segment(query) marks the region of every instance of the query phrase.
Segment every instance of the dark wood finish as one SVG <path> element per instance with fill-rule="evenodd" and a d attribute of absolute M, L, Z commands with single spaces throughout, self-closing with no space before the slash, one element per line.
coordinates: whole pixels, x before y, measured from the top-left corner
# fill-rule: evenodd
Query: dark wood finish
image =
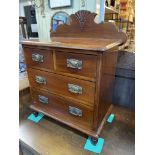
<path fill-rule="evenodd" d="M 55 70 L 59 72 L 63 72 L 71 74 L 75 74 L 77 77 L 77 75 L 84 76 L 88 77 L 92 79 L 96 79 L 96 74 L 97 60 L 97 56 L 89 55 L 80 54 L 70 53 L 56 51 L 55 54 Z M 82 69 L 75 69 L 67 67 L 67 59 L 72 59 L 70 58 L 74 59 L 83 61 L 82 62 Z"/>
<path fill-rule="evenodd" d="M 98 142 L 98 138 L 94 137 L 91 137 L 91 140 L 90 138 L 92 145 L 96 145 Z"/>
<path fill-rule="evenodd" d="M 57 117 L 65 122 L 66 120 L 71 123 L 75 125 L 77 125 L 82 128 L 82 127 L 86 127 L 90 129 L 92 129 L 93 121 L 93 110 L 89 109 L 86 108 L 80 105 L 74 104 L 73 102 L 69 102 L 65 100 L 61 97 L 59 97 L 50 93 L 44 91 L 40 91 L 32 90 L 32 100 L 34 104 L 34 106 L 56 117 Z M 75 116 L 69 113 L 69 106 L 75 107 L 81 110 L 82 112 L 82 116 Z M 44 96 L 48 98 L 48 102 L 47 104 L 43 103 L 38 100 L 38 95 L 40 95 Z"/>
<path fill-rule="evenodd" d="M 95 84 L 92 82 L 81 80 L 64 76 L 51 73 L 38 70 L 30 69 L 29 68 L 28 72 L 30 84 L 31 87 L 35 87 L 43 90 L 47 90 L 53 93 L 58 94 L 59 94 L 66 97 L 66 98 L 70 98 L 77 101 L 90 106 L 93 106 L 94 102 Z M 81 87 L 82 87 L 82 94 L 77 94 L 73 93 L 68 90 L 68 84 L 72 84 L 77 85 Z M 35 81 L 36 80 L 35 75 L 43 77 L 46 79 L 46 84 L 40 84 Z"/>
<path fill-rule="evenodd" d="M 73 54 L 71 49 L 60 49 L 58 50 L 59 52 L 57 53 L 64 52 L 58 55 L 58 61 L 57 58 L 55 55 L 55 51 L 57 51 L 57 49 L 58 48 L 54 48 L 42 46 L 33 46 L 23 45 L 23 46 L 25 50 L 24 54 L 27 61 L 27 67 L 29 68 L 33 68 L 37 69 L 51 72 L 56 73 L 62 75 L 73 77 L 77 78 L 77 74 L 79 79 L 82 79 L 95 82 L 96 78 L 92 76 L 96 76 L 96 72 L 94 72 L 91 71 L 93 70 L 95 71 L 96 67 L 96 58 L 97 54 L 93 52 L 93 53 L 90 51 L 86 51 L 74 49 L 74 54 Z M 84 62 L 81 70 L 67 68 L 66 61 L 67 60 L 63 60 L 65 61 L 63 65 L 65 66 L 63 66 L 59 64 L 62 63 L 62 62 L 59 57 L 61 55 L 63 55 L 67 57 L 68 56 L 70 57 L 74 55 L 74 58 L 80 58 Z M 44 63 L 42 63 L 34 62 L 32 59 L 32 54 L 34 53 L 38 53 L 44 56 Z M 56 65 L 61 67 L 62 68 L 64 67 L 65 68 L 63 69 L 57 69 Z M 46 66 L 46 64 L 50 61 L 47 68 Z M 31 50 L 34 50 L 34 52 L 31 52 Z M 48 51 L 48 53 L 47 53 L 44 51 Z M 95 61 L 91 61 L 95 59 Z M 82 58 L 80 57 L 81 55 L 82 57 Z M 65 58 L 63 57 L 62 57 L 63 59 Z M 51 63 L 52 60 L 53 63 Z M 50 68 L 52 69 L 48 69 L 48 68 Z M 88 69 L 88 71 L 85 70 Z M 68 69 L 64 69 L 66 68 Z M 62 70 L 64 71 L 61 71 Z M 86 71 L 83 71 L 84 70 Z M 85 73 L 86 72 L 88 73 Z"/>
<path fill-rule="evenodd" d="M 52 51 L 40 49 L 35 47 L 36 48 L 26 48 L 25 46 L 24 51 L 24 53 L 26 61 L 26 64 L 28 68 L 31 67 L 31 68 L 42 69 L 49 71 L 53 70 L 53 58 Z M 32 60 L 32 54 L 38 54 L 43 55 L 43 62 L 36 62 Z"/>
<path fill-rule="evenodd" d="M 101 72 L 100 87 L 99 99 L 98 110 L 99 108 L 98 115 L 98 127 L 101 122 L 103 119 L 107 111 L 112 103 L 112 96 L 114 87 L 115 73 L 117 62 L 117 57 L 118 51 L 117 53 L 117 48 L 115 48 L 108 51 L 104 52 L 102 56 L 102 68 L 100 74 Z"/>
<path fill-rule="evenodd" d="M 34 41 L 28 40 L 21 41 L 19 42 L 25 46 L 38 46 L 47 47 L 58 48 L 58 47 L 62 49 L 69 49 L 67 50 L 74 49 L 76 53 L 77 51 L 77 49 L 82 51 L 79 51 L 86 54 L 91 54 L 101 53 L 114 47 L 118 46 L 122 44 L 122 40 L 120 39 L 114 39 L 96 38 L 86 38 L 74 37 L 76 38 L 70 37 L 55 37 L 54 40 L 48 41 L 44 42 L 46 41 L 33 40 Z"/>
<path fill-rule="evenodd" d="M 25 55 L 31 52 L 29 49 L 41 49 L 42 53 L 48 56 L 43 67 L 31 64 L 28 65 L 28 73 L 31 89 L 32 96 L 34 101 L 31 106 L 32 109 L 41 112 L 50 117 L 91 136 L 98 138 L 111 111 L 112 107 L 112 100 L 113 84 L 115 77 L 115 72 L 117 56 L 118 46 L 126 42 L 126 36 L 123 32 L 119 32 L 117 28 L 112 23 L 97 24 L 94 22 L 95 14 L 88 11 L 82 11 L 70 16 L 72 20 L 71 25 L 59 25 L 56 32 L 51 32 L 52 40 L 51 42 L 34 41 L 21 41 L 24 48 Z M 67 68 L 66 59 L 69 57 L 83 61 L 83 68 L 80 70 Z M 81 119 L 78 117 L 74 118 L 67 113 L 69 105 L 73 105 L 84 111 L 85 115 Z M 68 89 L 68 83 L 74 84 L 82 87 L 82 93 L 77 94 L 71 93 Z M 48 105 L 41 104 L 36 101 L 37 99 L 38 92 L 43 94 L 48 97 L 50 101 Z M 39 84 L 35 82 L 35 75 L 44 77 L 46 80 L 46 84 Z M 47 102 L 47 97 L 43 98 L 45 103 Z M 30 58 L 28 58 L 27 64 L 30 60 Z"/>
<path fill-rule="evenodd" d="M 99 138 L 100 135 L 102 130 L 103 129 L 105 124 L 106 124 L 108 118 L 111 113 L 112 109 L 113 106 L 111 105 L 106 114 L 100 125 L 98 129 L 96 130 L 89 129 L 89 128 L 85 126 L 80 126 L 79 128 L 79 124 L 75 124 L 70 122 L 63 118 L 63 115 L 61 118 L 56 115 L 52 115 L 48 113 L 49 112 L 44 109 L 40 108 L 40 107 L 35 105 L 31 105 L 30 108 L 36 111 L 43 113 L 47 116 L 54 119 L 55 120 L 67 125 L 70 127 L 71 127 L 79 131 L 95 138 Z"/>
<path fill-rule="evenodd" d="M 85 10 L 81 10 L 83 11 L 78 11 L 77 13 L 73 14 L 70 16 L 71 20 L 71 24 L 69 25 L 65 24 L 58 26 L 56 32 L 53 32 L 51 28 L 51 36 L 52 40 L 53 40 L 57 39 L 54 37 L 79 37 L 86 38 L 84 37 L 92 38 L 93 35 L 93 38 L 97 38 L 114 39 L 121 39 L 121 44 L 125 43 L 127 39 L 126 35 L 122 32 L 119 31 L 119 30 L 114 24 L 110 23 L 102 23 L 98 24 L 94 22 L 94 20 L 97 14 L 95 13 L 90 13 L 92 12 Z"/>
<path fill-rule="evenodd" d="M 108 118 L 110 115 L 112 111 L 113 106 L 112 103 L 109 107 L 109 108 L 104 116 L 104 117 L 100 123 L 100 124 L 97 130 L 96 135 L 99 137 L 101 133 L 101 132 L 103 129 L 106 123 Z"/>
<path fill-rule="evenodd" d="M 38 117 L 39 113 L 40 112 L 35 112 L 33 113 L 35 117 Z"/>

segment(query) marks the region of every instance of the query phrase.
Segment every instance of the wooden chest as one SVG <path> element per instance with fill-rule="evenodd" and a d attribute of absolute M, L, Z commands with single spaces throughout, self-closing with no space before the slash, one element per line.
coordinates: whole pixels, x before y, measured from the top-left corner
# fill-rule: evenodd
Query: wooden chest
<path fill-rule="evenodd" d="M 115 76 L 115 71 L 117 60 L 117 56 L 118 46 L 122 44 L 126 41 L 126 35 L 118 30 L 112 23 L 97 24 L 93 21 L 95 14 L 88 11 L 80 11 L 75 14 L 70 16 L 72 20 L 71 26 L 61 25 L 58 27 L 56 32 L 51 32 L 52 39 L 50 42 L 44 41 L 34 41 L 28 40 L 22 41 L 26 62 L 29 80 L 31 89 L 32 103 L 30 107 L 36 111 L 41 112 L 52 118 L 68 125 L 90 136 L 94 139 L 98 137 L 111 110 L 112 100 L 113 84 Z M 84 17 L 85 23 L 82 28 L 80 25 L 82 23 L 76 18 L 79 14 Z"/>

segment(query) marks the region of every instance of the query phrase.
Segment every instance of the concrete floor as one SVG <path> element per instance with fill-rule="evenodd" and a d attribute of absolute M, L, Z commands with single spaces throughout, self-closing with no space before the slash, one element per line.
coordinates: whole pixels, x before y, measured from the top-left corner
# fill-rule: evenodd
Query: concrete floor
<path fill-rule="evenodd" d="M 115 107 L 113 111 L 114 114 L 115 112 L 116 118 L 112 124 L 106 124 L 106 125 L 102 132 L 101 137 L 103 137 L 105 140 L 105 145 L 103 149 L 102 155 L 134 155 L 135 147 L 135 140 L 134 121 L 134 113 L 122 108 L 116 107 Z"/>
<path fill-rule="evenodd" d="M 83 150 L 83 147 L 87 138 L 87 136 L 73 129 L 55 121 L 52 119 L 46 117 L 43 119 L 37 124 L 36 124 L 25 119 L 27 116 L 27 114 L 24 118 L 20 120 L 20 141 L 28 146 L 40 154 L 45 155 L 92 155 L 96 154 L 91 152 Z M 113 114 L 114 113 L 116 117 L 112 124 L 106 124 L 104 129 L 102 131 L 101 138 L 102 136 L 105 140 L 105 144 L 103 149 L 100 155 L 134 155 L 135 153 L 135 141 L 134 120 L 134 116 L 135 118 L 134 112 L 124 108 L 115 106 L 113 110 Z M 25 154 L 23 153 L 25 155 L 30 155 L 30 153 Z"/>

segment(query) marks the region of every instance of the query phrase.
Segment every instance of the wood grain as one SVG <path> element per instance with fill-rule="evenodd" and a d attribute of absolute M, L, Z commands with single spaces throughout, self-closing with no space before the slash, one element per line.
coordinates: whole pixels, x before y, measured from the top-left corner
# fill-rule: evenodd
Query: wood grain
<path fill-rule="evenodd" d="M 35 47 L 34 49 L 33 47 L 27 48 L 25 46 L 24 51 L 24 55 L 26 60 L 26 64 L 28 68 L 31 67 L 31 68 L 42 69 L 50 71 L 53 70 L 53 58 L 52 49 L 51 51 L 49 50 L 45 50 Z M 32 60 L 32 54 L 38 54 L 43 55 L 43 62 L 36 62 Z"/>
<path fill-rule="evenodd" d="M 84 37 L 92 38 L 93 35 L 93 38 L 117 39 L 121 39 L 121 44 L 123 44 L 126 42 L 127 38 L 126 34 L 123 32 L 119 31 L 119 29 L 112 23 L 100 23 L 98 24 L 94 22 L 94 20 L 97 14 L 96 13 L 92 13 L 89 11 L 85 10 L 81 10 L 70 16 L 71 20 L 71 24 L 70 25 L 64 24 L 58 26 L 56 32 L 53 32 L 51 28 L 51 39 L 54 40 L 56 36 L 57 37 L 77 37 L 86 38 Z"/>
<path fill-rule="evenodd" d="M 50 41 L 23 41 L 21 42 L 24 48 L 24 52 L 26 57 L 26 62 L 28 66 L 28 73 L 33 101 L 31 108 L 67 125 L 91 136 L 98 138 L 103 128 L 107 118 L 112 108 L 112 96 L 115 77 L 115 71 L 116 67 L 118 46 L 126 42 L 126 34 L 118 30 L 116 26 L 111 23 L 104 23 L 96 24 L 94 21 L 96 14 L 88 11 L 81 11 L 70 16 L 72 20 L 71 25 L 59 25 L 56 32 L 51 32 L 52 40 Z M 66 68 L 66 58 L 71 58 L 83 61 L 81 70 Z M 71 116 L 68 112 L 68 108 L 69 104 L 82 110 L 84 113 L 83 117 L 79 118 Z M 31 54 L 37 51 L 44 55 L 45 59 L 44 63 L 40 64 L 32 62 Z M 82 87 L 82 94 L 77 94 L 69 91 L 68 84 L 73 84 Z M 38 102 L 38 93 L 49 98 L 49 104 L 45 105 Z M 45 78 L 46 82 L 43 84 L 38 84 L 35 79 L 35 75 Z"/>
<path fill-rule="evenodd" d="M 104 118 L 108 110 L 112 103 L 112 96 L 114 87 L 115 73 L 117 62 L 117 56 L 118 52 L 117 51 L 117 47 L 113 48 L 115 49 L 111 49 L 111 50 L 104 53 L 103 52 L 102 61 L 102 67 L 101 76 L 99 96 L 99 105 L 98 110 L 99 108 L 98 121 L 98 127 Z"/>
<path fill-rule="evenodd" d="M 91 54 L 96 53 L 96 52 L 101 53 L 116 46 L 121 45 L 122 43 L 121 39 L 112 39 L 102 38 L 98 38 L 92 37 L 94 38 L 89 38 L 71 37 L 54 37 L 51 41 L 47 40 L 43 41 L 44 40 L 23 40 L 19 42 L 26 47 L 26 46 L 30 46 L 30 45 L 34 47 L 39 46 L 43 48 L 50 47 L 55 48 L 68 49 L 73 50 L 73 49 L 78 52 L 77 50 L 82 50 L 80 51 L 86 54 L 91 53 Z"/>
<path fill-rule="evenodd" d="M 78 124 L 79 127 L 83 127 L 92 129 L 93 121 L 93 111 L 84 107 L 80 105 L 74 104 L 73 102 L 69 102 L 65 100 L 61 97 L 57 97 L 54 95 L 50 93 L 43 91 L 39 91 L 32 89 L 31 91 L 32 95 L 32 99 L 33 103 L 34 106 L 41 109 L 49 114 L 59 118 L 60 119 L 64 121 L 66 120 L 71 123 L 75 125 Z M 82 116 L 75 116 L 69 113 L 69 106 L 71 106 L 80 109 L 82 112 Z M 41 103 L 38 99 L 38 95 L 40 95 L 44 96 L 48 98 L 48 104 Z"/>
<path fill-rule="evenodd" d="M 91 55 L 78 54 L 72 53 L 62 52 L 58 50 L 56 51 L 55 52 L 55 70 L 58 72 L 62 72 L 72 74 L 74 74 L 76 77 L 77 75 L 84 76 L 88 77 L 92 79 L 96 79 L 96 74 L 97 60 L 97 56 Z M 74 59 L 82 61 L 82 69 L 75 69 L 67 67 L 67 59 Z"/>
<path fill-rule="evenodd" d="M 91 106 L 92 108 L 94 104 L 94 100 L 95 84 L 92 82 L 90 82 L 73 78 L 63 76 L 47 72 L 38 70 L 30 69 L 28 70 L 28 74 L 30 82 L 30 86 L 33 87 L 35 87 L 44 90 L 44 89 L 50 91 L 50 92 L 62 95 L 66 97 L 72 98 L 72 100 L 75 100 L 82 103 Z M 68 90 L 68 84 L 73 84 L 82 87 L 82 94 L 77 94 L 73 93 Z M 39 84 L 35 81 L 36 77 L 35 79 L 36 74 L 38 76 L 44 77 L 46 80 L 46 84 Z"/>

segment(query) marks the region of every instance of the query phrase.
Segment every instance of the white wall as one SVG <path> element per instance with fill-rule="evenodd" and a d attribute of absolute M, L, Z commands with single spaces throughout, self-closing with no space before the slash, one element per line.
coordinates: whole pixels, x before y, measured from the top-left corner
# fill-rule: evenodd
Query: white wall
<path fill-rule="evenodd" d="M 55 12 L 62 11 L 64 11 L 69 14 L 69 15 L 74 13 L 80 10 L 88 10 L 92 12 L 96 12 L 96 0 L 85 0 L 85 5 L 86 6 L 82 7 L 82 1 L 80 0 L 72 0 L 72 6 L 70 7 L 66 7 L 62 8 L 54 9 L 49 8 L 48 1 L 49 0 L 44 0 L 45 2 L 45 16 L 44 18 L 41 14 L 41 10 L 40 9 L 36 9 L 36 15 L 38 27 L 39 39 L 42 40 L 50 40 L 50 30 L 51 18 Z M 40 1 L 38 0 L 37 0 L 38 2 Z"/>
<path fill-rule="evenodd" d="M 36 16 L 38 29 L 39 37 L 40 40 L 50 40 L 50 32 L 51 18 L 55 12 L 62 11 L 64 11 L 69 14 L 69 15 L 74 13 L 78 11 L 79 10 L 88 10 L 92 12 L 96 12 L 98 14 L 101 12 L 102 8 L 100 6 L 101 2 L 105 0 L 83 0 L 85 1 L 85 5 L 86 6 L 82 7 L 82 0 L 71 0 L 72 2 L 72 6 L 70 7 L 66 7 L 54 9 L 49 8 L 48 0 L 44 0 L 45 6 L 45 16 L 44 18 L 41 14 L 41 9 L 36 9 Z M 20 0 L 19 7 L 19 15 L 21 16 L 25 16 L 24 11 L 24 6 L 29 5 L 30 5 L 28 1 L 26 0 Z M 101 17 L 97 16 L 95 20 L 97 23 L 100 22 L 100 18 Z M 38 5 L 39 5 L 40 1 L 41 0 L 36 0 Z"/>

